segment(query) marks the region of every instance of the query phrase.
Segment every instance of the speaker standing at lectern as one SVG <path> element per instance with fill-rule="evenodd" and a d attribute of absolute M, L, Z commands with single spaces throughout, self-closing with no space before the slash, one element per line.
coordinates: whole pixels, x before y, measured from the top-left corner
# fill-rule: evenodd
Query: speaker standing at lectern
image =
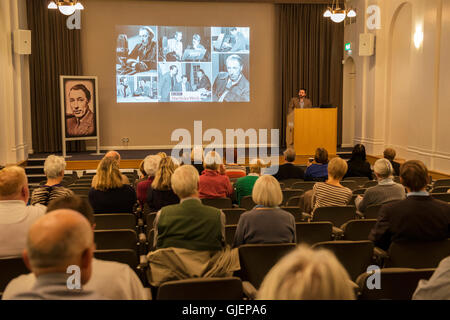
<path fill-rule="evenodd" d="M 287 147 L 293 147 L 294 143 L 294 109 L 299 108 L 312 108 L 311 100 L 306 97 L 306 89 L 301 88 L 298 93 L 298 97 L 294 97 L 290 100 L 288 108 L 287 120 L 286 133 L 286 141 Z"/>

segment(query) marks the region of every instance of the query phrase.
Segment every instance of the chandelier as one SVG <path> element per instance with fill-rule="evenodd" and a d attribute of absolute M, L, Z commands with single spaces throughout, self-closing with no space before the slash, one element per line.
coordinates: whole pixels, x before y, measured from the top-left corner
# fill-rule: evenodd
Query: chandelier
<path fill-rule="evenodd" d="M 342 9 L 339 6 L 338 0 L 333 0 L 332 5 L 331 7 L 328 7 L 323 16 L 327 18 L 330 18 L 333 22 L 338 23 L 344 21 L 346 17 L 347 17 L 351 18 L 356 17 L 356 12 L 351 8 L 350 10 Z"/>
<path fill-rule="evenodd" d="M 71 15 L 77 10 L 83 10 L 84 8 L 80 1 L 76 0 L 68 0 L 60 1 L 52 0 L 48 5 L 48 9 L 59 9 L 60 12 L 65 15 Z"/>

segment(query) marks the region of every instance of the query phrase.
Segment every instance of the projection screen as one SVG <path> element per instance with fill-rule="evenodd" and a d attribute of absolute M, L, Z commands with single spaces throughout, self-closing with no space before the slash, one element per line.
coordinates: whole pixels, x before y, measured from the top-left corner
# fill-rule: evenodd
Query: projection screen
<path fill-rule="evenodd" d="M 250 27 L 214 27 L 126 25 L 116 26 L 117 39 L 116 56 L 116 73 L 117 103 L 169 102 L 250 102 L 249 63 L 250 44 L 249 39 Z"/>

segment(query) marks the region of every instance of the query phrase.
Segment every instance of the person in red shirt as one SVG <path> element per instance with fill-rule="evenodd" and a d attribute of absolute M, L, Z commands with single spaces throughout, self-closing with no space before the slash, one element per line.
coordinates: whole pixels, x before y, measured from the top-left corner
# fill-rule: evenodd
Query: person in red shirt
<path fill-rule="evenodd" d="M 199 198 L 220 198 L 231 197 L 233 191 L 231 183 L 229 177 L 225 173 L 225 167 L 223 166 L 222 159 L 219 154 L 211 150 L 206 156 L 204 160 L 204 165 L 205 169 L 200 177 L 199 184 Z"/>

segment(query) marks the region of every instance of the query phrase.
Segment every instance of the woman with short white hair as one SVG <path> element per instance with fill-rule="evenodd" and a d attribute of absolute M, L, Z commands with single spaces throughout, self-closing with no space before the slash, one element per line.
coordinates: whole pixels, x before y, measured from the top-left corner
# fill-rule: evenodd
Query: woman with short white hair
<path fill-rule="evenodd" d="M 144 160 L 143 166 L 147 176 L 147 179 L 138 183 L 136 189 L 137 198 L 142 208 L 147 199 L 147 194 L 148 190 L 152 183 L 154 179 L 160 163 L 162 157 L 158 154 L 159 155 L 148 155 Z"/>
<path fill-rule="evenodd" d="M 199 197 L 212 199 L 213 198 L 220 198 L 231 197 L 233 190 L 231 185 L 230 180 L 226 175 L 221 156 L 215 151 L 211 151 L 206 154 L 204 161 L 204 167 L 205 169 L 200 177 L 199 186 Z"/>
<path fill-rule="evenodd" d="M 244 213 L 240 216 L 235 235 L 233 246 L 236 247 L 245 244 L 270 243 L 296 243 L 296 232 L 294 215 L 278 207 L 283 202 L 283 195 L 278 181 L 272 175 L 265 175 L 258 178 L 253 186 L 252 197 L 256 205 L 253 209 Z"/>
<path fill-rule="evenodd" d="M 347 272 L 331 251 L 323 249 L 313 250 L 306 246 L 302 245 L 281 259 L 268 273 L 262 283 L 257 295 L 258 300 L 355 300 L 355 295 L 352 287 L 350 278 Z"/>
<path fill-rule="evenodd" d="M 388 159 L 378 159 L 374 165 L 374 172 L 378 181 L 377 185 L 366 190 L 363 197 L 359 196 L 355 199 L 355 204 L 358 210 L 363 213 L 365 212 L 368 206 L 384 204 L 385 203 L 405 199 L 406 195 L 404 186 L 393 181 L 394 170 L 391 163 Z"/>
<path fill-rule="evenodd" d="M 57 198 L 73 195 L 72 191 L 64 187 L 61 183 L 63 179 L 66 163 L 63 157 L 58 156 L 54 155 L 49 155 L 46 159 L 44 163 L 44 171 L 47 177 L 45 185 L 39 187 L 34 190 L 31 197 L 31 205 L 38 204 L 38 203 L 47 206 L 50 201 Z"/>

